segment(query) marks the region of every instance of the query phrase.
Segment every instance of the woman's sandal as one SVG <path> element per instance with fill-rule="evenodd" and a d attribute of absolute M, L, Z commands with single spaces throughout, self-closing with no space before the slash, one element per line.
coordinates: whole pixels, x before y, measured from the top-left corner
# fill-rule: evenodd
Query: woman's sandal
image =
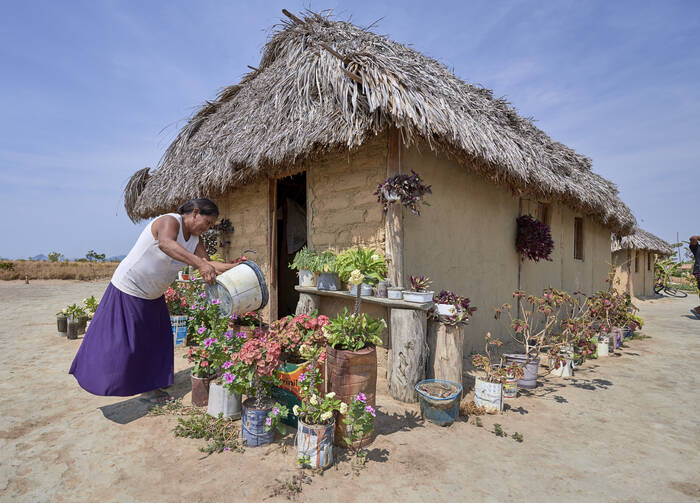
<path fill-rule="evenodd" d="M 139 397 L 138 400 L 143 403 L 149 405 L 162 405 L 171 399 L 170 395 L 162 390 L 158 390 L 157 394 L 147 397 Z"/>

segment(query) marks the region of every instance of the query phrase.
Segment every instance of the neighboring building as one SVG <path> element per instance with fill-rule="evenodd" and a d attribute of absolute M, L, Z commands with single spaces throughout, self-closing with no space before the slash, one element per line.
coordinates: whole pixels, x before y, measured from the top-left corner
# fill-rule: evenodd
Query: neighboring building
<path fill-rule="evenodd" d="M 345 22 L 310 14 L 303 20 L 288 21 L 266 44 L 260 64 L 236 85 L 227 88 L 195 114 L 167 150 L 161 164 L 150 174 L 146 168 L 134 174 L 125 191 L 125 206 L 133 221 L 169 212 L 191 197 L 211 196 L 234 225 L 233 243 L 221 252 L 229 259 L 252 247 L 258 253 L 251 256 L 261 265 L 270 283 L 271 299 L 266 315 L 273 318 L 286 314 L 295 293 L 286 268 L 291 256 L 284 247 L 290 214 L 304 208 L 308 246 L 317 250 L 364 244 L 383 250 L 389 246 L 384 213 L 373 194 L 378 184 L 391 174 L 416 170 L 433 189 L 420 216 L 406 214 L 403 219 L 403 275 L 429 275 L 436 290 L 449 289 L 466 296 L 478 307 L 470 331 L 502 333 L 491 308 L 511 300 L 516 287 L 539 293 L 547 286 L 589 292 L 603 288 L 610 259 L 610 233 L 626 234 L 632 231 L 636 221 L 611 182 L 592 172 L 590 159 L 551 139 L 489 90 L 463 82 L 441 64 L 408 47 Z M 515 249 L 516 217 L 528 212 L 550 223 L 555 246 L 551 262 L 521 262 Z"/>
<path fill-rule="evenodd" d="M 641 297 L 653 295 L 654 277 L 654 265 L 657 259 L 673 255 L 673 250 L 669 243 L 644 230 L 637 228 L 633 234 L 623 237 L 613 236 L 611 243 L 613 262 L 615 268 L 614 287 L 621 292 L 627 292 L 634 297 Z"/>

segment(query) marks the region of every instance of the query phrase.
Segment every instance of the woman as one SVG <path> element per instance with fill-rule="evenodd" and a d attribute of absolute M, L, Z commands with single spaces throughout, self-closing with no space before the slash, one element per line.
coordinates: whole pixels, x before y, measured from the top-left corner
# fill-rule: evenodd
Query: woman
<path fill-rule="evenodd" d="M 694 258 L 693 274 L 695 277 L 697 285 L 697 292 L 700 299 L 700 235 L 696 235 L 689 238 L 689 246 Z M 700 305 L 690 310 L 700 320 Z"/>
<path fill-rule="evenodd" d="M 208 256 L 199 236 L 213 227 L 219 215 L 218 207 L 208 199 L 200 198 L 191 200 L 179 207 L 178 212 L 159 216 L 146 227 L 129 253 L 117 268 L 93 318 L 69 372 L 74 375 L 82 388 L 96 395 L 109 396 L 129 396 L 142 393 L 141 400 L 150 403 L 163 403 L 169 395 L 160 388 L 172 385 L 174 358 L 172 328 L 163 294 L 185 264 L 198 268 L 205 282 L 214 283 L 216 275 L 231 269 L 234 265 L 208 261 Z"/>

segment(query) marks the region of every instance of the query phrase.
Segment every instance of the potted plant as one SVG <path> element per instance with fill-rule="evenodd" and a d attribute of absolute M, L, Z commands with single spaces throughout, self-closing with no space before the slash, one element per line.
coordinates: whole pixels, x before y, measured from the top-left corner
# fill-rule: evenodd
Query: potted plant
<path fill-rule="evenodd" d="M 516 219 L 517 225 L 516 249 L 523 259 L 527 258 L 536 262 L 543 259 L 551 262 L 551 255 L 554 245 L 551 235 L 550 227 L 544 223 L 528 215 L 522 215 Z"/>
<path fill-rule="evenodd" d="M 474 401 L 477 406 L 484 407 L 488 413 L 500 413 L 503 409 L 503 386 L 506 381 L 515 379 L 516 381 L 524 376 L 524 371 L 523 367 L 513 362 L 505 365 L 503 355 L 495 362 L 495 356 L 490 352 L 503 345 L 500 340 L 492 338 L 490 333 L 486 334 L 485 355 L 479 354 L 472 355 L 472 362 L 475 368 L 483 370 L 484 376 L 475 378 Z M 517 387 L 513 395 L 517 396 Z"/>
<path fill-rule="evenodd" d="M 241 350 L 246 338 L 240 333 L 234 334 L 232 330 L 227 330 L 222 335 L 205 340 L 205 344 L 209 342 L 208 348 L 212 367 L 216 369 L 216 375 L 210 379 L 207 403 L 207 413 L 214 417 L 230 417 L 234 419 L 241 418 L 242 400 L 241 394 L 232 389 L 227 389 L 223 386 L 224 376 L 228 369 L 232 367 L 231 356 Z"/>
<path fill-rule="evenodd" d="M 314 272 L 316 265 L 317 255 L 313 252 L 309 250 L 304 245 L 296 254 L 293 260 L 289 265 L 290 269 L 296 270 L 299 278 L 299 285 L 303 287 L 311 287 L 315 286 L 315 281 Z"/>
<path fill-rule="evenodd" d="M 453 292 L 448 290 L 443 290 L 432 299 L 435 304 L 435 308 L 437 315 L 442 317 L 449 322 L 456 323 L 465 322 L 478 308 L 470 306 L 470 299 L 465 297 L 459 296 Z"/>
<path fill-rule="evenodd" d="M 424 199 L 425 195 L 432 192 L 430 186 L 425 184 L 418 174 L 411 170 L 411 174 L 397 174 L 390 177 L 378 185 L 374 195 L 376 195 L 378 202 L 382 204 L 384 212 L 388 212 L 388 206 L 399 201 L 405 207 L 409 209 L 414 215 L 420 215 L 419 204 L 429 205 Z"/>
<path fill-rule="evenodd" d="M 345 250 L 338 255 L 336 259 L 336 266 L 339 277 L 351 286 L 351 291 L 356 297 L 357 304 L 361 295 L 371 295 L 372 291 L 372 285 L 384 279 L 387 272 L 387 266 L 385 258 L 373 249 L 358 246 L 358 247 Z"/>
<path fill-rule="evenodd" d="M 67 336 L 67 307 L 56 313 L 57 323 L 57 332 L 58 336 Z"/>
<path fill-rule="evenodd" d="M 519 318 L 513 315 L 513 307 L 509 304 L 504 304 L 496 310 L 496 319 L 502 319 L 503 312 L 508 315 L 509 321 L 506 325 L 512 338 L 524 348 L 524 354 L 504 354 L 505 360 L 508 364 L 514 362 L 524 367 L 524 375 L 517 384 L 524 389 L 535 389 L 537 382 L 537 378 L 541 353 L 550 349 L 555 342 L 553 338 L 553 333 L 559 322 L 559 313 L 564 301 L 553 289 L 549 288 L 544 291 L 542 296 L 526 295 L 523 291 L 517 290 L 512 294 L 520 306 L 521 317 Z"/>
<path fill-rule="evenodd" d="M 281 347 L 280 343 L 263 330 L 258 329 L 252 336 L 247 338 L 240 350 L 231 356 L 231 363 L 222 377 L 224 387 L 247 397 L 242 406 L 242 437 L 245 441 L 247 446 L 253 447 L 269 444 L 274 438 L 274 430 L 266 429 L 268 416 L 275 406 L 270 394 L 273 385 L 278 383 L 274 374 L 280 363 L 279 357 L 281 352 Z"/>
<path fill-rule="evenodd" d="M 643 327 L 644 323 L 643 319 L 638 315 L 632 312 L 628 313 L 627 321 L 623 330 L 623 336 L 626 338 L 631 337 L 635 332 Z"/>
<path fill-rule="evenodd" d="M 84 309 L 76 304 L 71 304 L 66 308 L 67 324 L 67 339 L 77 339 L 77 337 L 80 333 L 81 322 L 81 318 L 86 316 Z"/>
<path fill-rule="evenodd" d="M 558 334 L 554 334 L 552 338 L 553 343 L 549 349 L 550 371 L 553 375 L 564 377 L 573 376 L 577 351 L 584 351 L 588 354 L 588 343 L 581 344 L 581 340 L 587 342 L 592 335 L 591 330 L 590 306 L 586 298 L 578 291 L 573 296 L 564 291 L 553 289 L 549 291 L 562 303 L 559 311 L 560 323 L 560 330 Z"/>
<path fill-rule="evenodd" d="M 336 291 L 340 290 L 340 281 L 337 273 L 336 256 L 335 252 L 332 250 L 325 250 L 318 255 L 314 266 L 315 270 L 318 274 L 317 289 L 322 290 Z"/>
<path fill-rule="evenodd" d="M 236 334 L 241 332 L 247 335 L 251 335 L 258 328 L 268 332 L 269 326 L 263 322 L 262 315 L 256 311 L 251 311 L 239 315 L 235 314 L 231 315 L 229 323 L 229 326 Z"/>
<path fill-rule="evenodd" d="M 360 465 L 365 464 L 366 452 L 361 448 L 367 443 L 366 439 L 370 438 L 374 427 L 374 420 L 376 416 L 376 412 L 374 407 L 367 403 L 367 396 L 363 393 L 359 393 L 351 397 L 347 407 L 347 412 L 343 412 L 343 406 L 346 402 L 341 403 L 341 409 L 336 415 L 342 417 L 344 435 L 343 442 L 351 451 L 352 454 Z"/>
<path fill-rule="evenodd" d="M 375 319 L 363 313 L 348 315 L 347 307 L 338 317 L 330 319 L 330 323 L 322 328 L 328 343 L 326 348 L 328 389 L 336 393 L 341 401 L 348 403 L 353 396 L 363 392 L 369 405 L 374 407 L 376 398 L 377 357 L 375 345 L 381 343 L 381 334 L 386 325 L 384 319 Z M 334 439 L 337 445 L 345 446 L 345 437 L 342 426 L 343 415 L 341 414 L 336 422 L 336 433 Z M 371 441 L 371 432 L 368 432 L 359 443 L 363 446 Z"/>
<path fill-rule="evenodd" d="M 403 300 L 410 302 L 423 303 L 433 302 L 434 291 L 428 289 L 431 283 L 430 278 L 422 276 L 409 276 L 409 280 L 410 290 L 403 290 Z"/>

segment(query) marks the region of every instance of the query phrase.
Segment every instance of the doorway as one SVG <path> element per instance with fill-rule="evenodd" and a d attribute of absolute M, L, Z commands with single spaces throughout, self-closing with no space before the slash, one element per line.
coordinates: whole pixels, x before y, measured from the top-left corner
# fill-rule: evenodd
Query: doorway
<path fill-rule="evenodd" d="M 306 194 L 306 173 L 302 172 L 294 175 L 278 179 L 276 183 L 276 256 L 278 288 L 277 293 L 277 317 L 281 318 L 287 315 L 294 315 L 299 296 L 294 288 L 298 283 L 296 271 L 290 269 L 289 265 L 297 252 L 307 243 Z"/>

